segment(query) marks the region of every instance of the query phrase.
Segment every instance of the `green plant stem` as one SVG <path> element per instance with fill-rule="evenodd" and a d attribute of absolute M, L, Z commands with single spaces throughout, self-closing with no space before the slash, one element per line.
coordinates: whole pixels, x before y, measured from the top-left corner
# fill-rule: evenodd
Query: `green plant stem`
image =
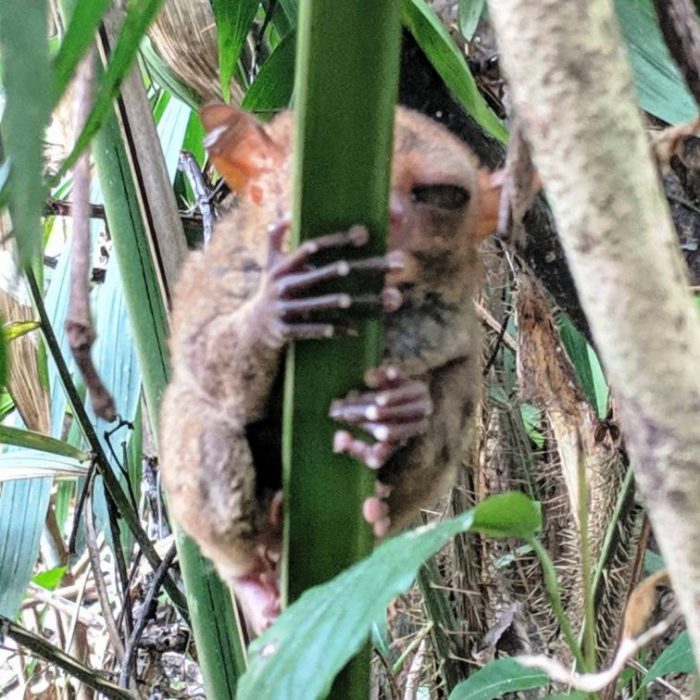
<path fill-rule="evenodd" d="M 586 665 L 581 670 L 585 672 L 594 671 L 596 664 L 596 632 L 594 591 L 593 582 L 594 574 L 592 566 L 588 525 L 588 500 L 589 494 L 586 473 L 586 460 L 583 448 L 579 440 L 579 452 L 577 468 L 579 524 L 579 536 L 580 540 L 582 589 L 584 601 L 583 642 L 583 653 Z"/>
<path fill-rule="evenodd" d="M 531 545 L 542 566 L 546 591 L 553 611 L 559 623 L 566 642 L 579 667 L 583 669 L 587 666 L 579 645 L 574 634 L 571 623 L 564 609 L 561 599 L 559 585 L 553 563 L 547 551 L 536 538 L 530 538 L 526 541 Z"/>
<path fill-rule="evenodd" d="M 332 0 L 304 0 L 300 3 L 296 68 L 296 140 L 292 238 L 294 243 L 362 223 L 370 229 L 372 239 L 361 255 L 379 255 L 385 248 L 394 106 L 397 93 L 400 25 L 398 0 L 359 0 L 339 3 Z M 336 427 L 328 416 L 330 402 L 361 386 L 364 370 L 380 361 L 383 343 L 379 320 L 362 323 L 358 336 L 294 344 L 287 359 L 284 431 L 285 517 L 284 597 L 291 603 L 307 589 L 331 578 L 371 551 L 373 538 L 370 529 L 361 519 L 361 503 L 372 490 L 372 472 L 346 456 L 332 454 L 332 441 Z M 350 699 L 367 697 L 369 647 L 338 678 L 331 697 Z M 382 282 L 377 278 L 374 289 L 378 292 Z M 349 293 L 361 291 L 347 286 Z"/>
<path fill-rule="evenodd" d="M 127 496 L 117 478 L 114 474 L 76 388 L 45 309 L 42 296 L 33 272 L 29 269 L 26 274 L 28 285 L 41 322 L 43 334 L 48 348 L 54 362 L 75 418 L 95 457 L 97 469 L 105 484 L 108 494 L 113 500 L 121 516 L 134 536 L 150 565 L 156 570 L 161 565 L 161 560 L 144 530 Z M 186 600 L 174 580 L 168 576 L 164 582 L 164 588 L 184 618 L 188 619 Z"/>
<path fill-rule="evenodd" d="M 113 698 L 117 700 L 135 700 L 136 696 L 127 690 L 107 681 L 96 671 L 84 665 L 41 637 L 22 627 L 4 616 L 0 616 L 0 635 L 5 635 L 11 638 L 19 645 L 41 658 L 59 667 L 92 689 L 108 698 Z"/>

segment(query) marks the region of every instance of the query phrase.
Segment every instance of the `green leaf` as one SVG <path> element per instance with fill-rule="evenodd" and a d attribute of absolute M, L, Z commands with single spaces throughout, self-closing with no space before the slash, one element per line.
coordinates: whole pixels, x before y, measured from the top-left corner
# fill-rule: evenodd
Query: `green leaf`
<path fill-rule="evenodd" d="M 255 80 L 248 90 L 242 102 L 242 108 L 252 111 L 276 110 L 288 107 L 291 100 L 294 83 L 295 49 L 295 32 L 292 31 L 286 35 L 276 47 L 262 66 Z"/>
<path fill-rule="evenodd" d="M 392 599 L 410 587 L 421 564 L 437 552 L 457 533 L 473 531 L 496 532 L 506 536 L 532 536 L 540 524 L 539 507 L 522 494 L 510 493 L 489 498 L 474 509 L 448 521 L 424 526 L 397 536 L 379 545 L 372 554 L 329 582 L 311 589 L 285 611 L 271 628 L 251 645 L 248 670 L 241 680 L 239 688 L 239 699 L 282 700 L 298 698 L 298 688 L 304 688 L 304 697 L 310 700 L 324 696 L 328 691 L 335 675 L 360 647 Z"/>
<path fill-rule="evenodd" d="M 0 425 L 0 444 L 10 445 L 32 449 L 52 454 L 65 456 L 80 461 L 84 461 L 89 458 L 85 453 L 69 444 L 60 440 L 56 439 L 35 431 Z"/>
<path fill-rule="evenodd" d="M 77 67 L 88 48 L 92 45 L 103 14 L 111 4 L 110 0 L 79 0 L 74 6 L 65 35 L 53 62 L 53 76 L 54 90 L 52 108 L 58 103 L 74 74 Z"/>
<path fill-rule="evenodd" d="M 690 121 L 697 116 L 698 110 L 668 52 L 660 32 L 651 0 L 615 0 L 615 7 L 622 32 L 628 44 L 636 89 L 640 106 L 655 116 L 669 123 L 674 124 Z"/>
<path fill-rule="evenodd" d="M 548 683 L 548 677 L 543 672 L 525 668 L 511 658 L 502 658 L 491 662 L 475 673 L 456 687 L 450 695 L 448 700 L 491 700 L 502 697 L 504 694 L 541 687 Z"/>
<path fill-rule="evenodd" d="M 184 83 L 172 70 L 168 65 L 155 50 L 150 40 L 147 36 L 142 39 L 140 50 L 153 80 L 160 86 L 189 106 L 193 109 L 197 109 L 202 106 L 202 99 L 195 91 Z"/>
<path fill-rule="evenodd" d="M 693 651 L 690 642 L 688 631 L 684 630 L 678 636 L 659 656 L 644 677 L 642 684 L 646 685 L 656 678 L 667 675 L 679 673 L 697 673 Z"/>
<path fill-rule="evenodd" d="M 0 483 L 4 483 L 22 480 L 39 480 L 46 477 L 75 479 L 86 475 L 88 467 L 86 463 L 71 457 L 33 450 L 29 448 L 24 448 L 20 450 L 10 450 L 0 453 Z"/>
<path fill-rule="evenodd" d="M 422 0 L 402 0 L 402 20 L 448 88 L 469 114 L 489 133 L 502 142 L 507 141 L 507 131 L 502 123 L 489 107 L 479 92 L 465 59 L 454 43 L 448 32 L 430 7 Z"/>
<path fill-rule="evenodd" d="M 127 4 L 127 11 L 108 65 L 100 77 L 92 109 L 80 134 L 72 150 L 62 164 L 58 172 L 52 179 L 52 183 L 56 184 L 74 163 L 96 133 L 112 109 L 112 104 L 118 93 L 121 83 L 130 70 L 139 48 L 140 43 L 150 24 L 159 12 L 162 0 L 137 0 Z"/>
<path fill-rule="evenodd" d="M 37 559 L 40 541 L 46 517 L 53 481 L 50 477 L 39 479 L 26 479 L 4 483 L 0 495 L 0 614 L 13 619 L 18 612 Z"/>
<path fill-rule="evenodd" d="M 484 10 L 486 4 L 486 0 L 459 0 L 458 13 L 459 24 L 461 33 L 464 38 L 469 41 L 473 38 L 476 28 Z"/>
<path fill-rule="evenodd" d="M 33 582 L 44 589 L 51 591 L 58 587 L 62 580 L 64 575 L 67 570 L 67 566 L 58 566 L 51 569 L 36 574 L 32 579 Z"/>
<path fill-rule="evenodd" d="M 520 405 L 520 413 L 528 436 L 533 443 L 539 448 L 543 447 L 545 442 L 545 435 L 540 431 L 542 420 L 542 411 L 535 406 L 525 402 Z"/>
<path fill-rule="evenodd" d="M 245 41 L 260 4 L 259 0 L 211 0 L 212 9 L 215 17 L 218 37 L 219 57 L 219 74 L 224 101 L 229 102 L 231 98 L 230 84 Z"/>
<path fill-rule="evenodd" d="M 529 540 L 538 532 L 541 526 L 541 510 L 539 505 L 520 492 L 511 492 L 490 497 L 474 508 L 475 518 L 473 529 L 496 538 L 516 537 Z"/>
<path fill-rule="evenodd" d="M 41 324 L 36 321 L 18 321 L 5 324 L 3 330 L 6 341 L 9 342 L 28 333 L 40 328 Z"/>
<path fill-rule="evenodd" d="M 9 183 L 10 209 L 15 239 L 17 243 L 21 267 L 26 268 L 40 255 L 42 234 L 41 219 L 46 192 L 43 180 L 43 135 L 49 119 L 52 88 L 49 56 L 46 0 L 35 0 L 30 3 L 0 1 L 0 50 L 3 73 L 2 80 L 6 101 L 2 124 L 2 136 L 4 155 L 10 162 L 10 179 Z"/>

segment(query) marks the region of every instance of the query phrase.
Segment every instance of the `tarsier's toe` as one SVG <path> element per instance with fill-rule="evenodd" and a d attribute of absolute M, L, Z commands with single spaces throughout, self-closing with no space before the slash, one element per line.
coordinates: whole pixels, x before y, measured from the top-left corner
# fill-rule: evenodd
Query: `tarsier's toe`
<path fill-rule="evenodd" d="M 384 538 L 388 533 L 391 526 L 390 509 L 386 500 L 391 492 L 391 487 L 378 481 L 375 486 L 375 495 L 367 498 L 363 504 L 363 516 L 366 522 L 372 526 L 374 533 L 377 538 Z"/>
<path fill-rule="evenodd" d="M 373 444 L 369 444 L 354 438 L 349 432 L 341 430 L 336 432 L 334 436 L 333 447 L 333 451 L 338 454 L 347 454 L 351 456 L 372 469 L 378 469 L 382 467 L 395 450 L 394 446 L 384 442 L 378 442 Z"/>

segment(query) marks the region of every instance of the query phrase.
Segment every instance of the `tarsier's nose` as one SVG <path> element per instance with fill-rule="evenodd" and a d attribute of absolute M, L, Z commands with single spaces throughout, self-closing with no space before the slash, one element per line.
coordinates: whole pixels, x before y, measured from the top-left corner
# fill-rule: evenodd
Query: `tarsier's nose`
<path fill-rule="evenodd" d="M 389 224 L 391 228 L 399 227 L 403 222 L 406 212 L 406 208 L 404 203 L 401 199 L 399 195 L 392 191 L 390 198 L 389 207 Z"/>

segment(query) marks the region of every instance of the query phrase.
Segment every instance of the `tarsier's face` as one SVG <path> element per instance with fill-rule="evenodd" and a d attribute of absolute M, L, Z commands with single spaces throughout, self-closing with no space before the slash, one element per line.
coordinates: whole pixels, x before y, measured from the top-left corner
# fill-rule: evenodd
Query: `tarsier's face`
<path fill-rule="evenodd" d="M 465 146 L 438 124 L 424 116 L 398 109 L 395 126 L 388 248 L 403 250 L 407 257 L 407 264 L 404 270 L 391 276 L 390 283 L 400 284 L 404 281 L 419 281 L 423 274 L 438 273 L 449 276 L 451 272 L 463 272 L 465 256 L 471 256 L 476 249 L 478 238 L 475 230 L 476 212 L 479 196 L 479 179 L 475 159 Z"/>
<path fill-rule="evenodd" d="M 396 110 L 389 210 L 388 248 L 406 253 L 405 269 L 389 274 L 386 282 L 393 285 L 416 284 L 429 280 L 433 285 L 438 274 L 448 283 L 452 273 L 463 277 L 471 259 L 475 259 L 478 242 L 490 231 L 492 221 L 485 220 L 482 202 L 485 192 L 489 188 L 488 175 L 479 170 L 475 158 L 464 144 L 442 126 L 425 116 L 400 107 Z M 207 146 L 217 168 L 231 186 L 254 204 L 277 210 L 277 216 L 288 216 L 291 205 L 293 115 L 289 112 L 282 113 L 266 125 L 259 124 L 250 116 L 221 104 L 203 109 L 202 116 L 208 132 Z"/>

